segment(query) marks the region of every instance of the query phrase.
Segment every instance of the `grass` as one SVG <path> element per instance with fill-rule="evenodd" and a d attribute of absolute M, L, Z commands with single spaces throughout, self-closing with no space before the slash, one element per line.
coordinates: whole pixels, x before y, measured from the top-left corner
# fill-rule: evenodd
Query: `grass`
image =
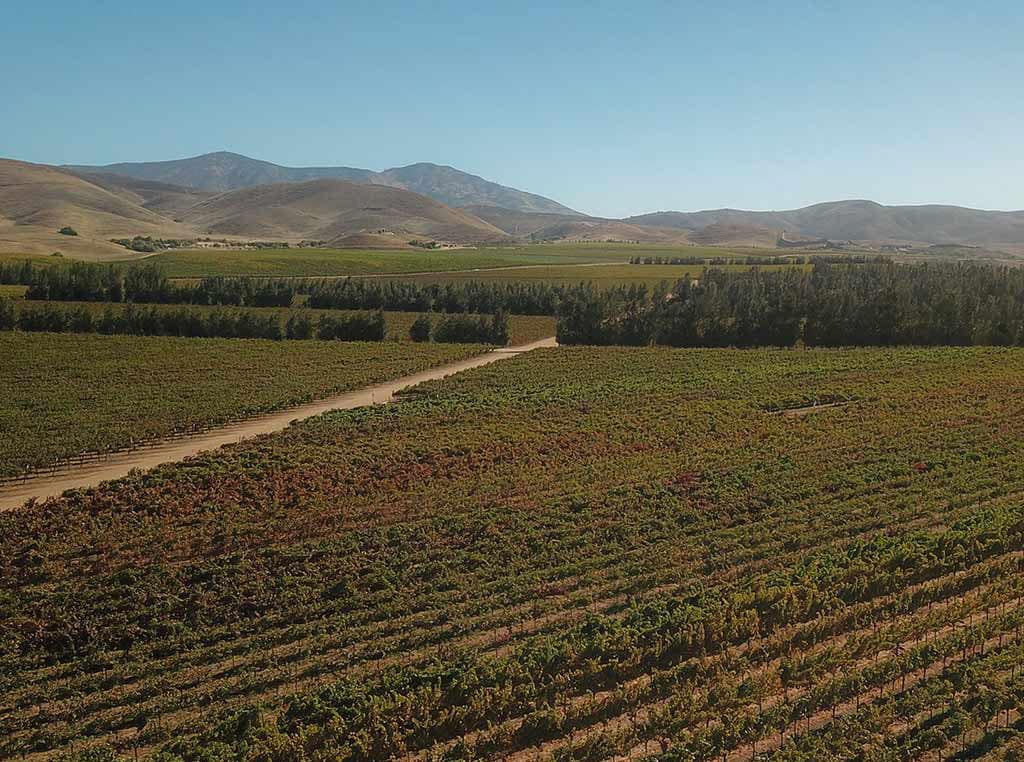
<path fill-rule="evenodd" d="M 185 310 L 201 312 L 245 310 L 257 314 L 278 314 L 283 325 L 290 315 L 302 312 L 309 315 L 315 324 L 321 315 L 341 315 L 350 312 L 345 310 L 240 307 L 228 307 L 201 305 L 154 304 L 135 305 L 141 309 L 154 309 L 162 311 L 173 311 Z M 509 315 L 510 343 L 514 345 L 527 343 L 556 335 L 556 318 L 547 316 Z M 428 316 L 435 324 L 445 316 L 441 313 L 394 312 L 389 311 L 384 313 L 388 330 L 387 341 L 410 342 L 409 331 L 412 324 L 418 317 Z M 52 302 L 59 310 L 83 308 L 97 316 L 109 308 L 119 313 L 130 306 L 122 303 L 88 302 Z M 44 301 L 28 301 L 23 304 L 30 309 L 44 306 L 52 303 Z"/>
<path fill-rule="evenodd" d="M 599 263 L 583 265 L 545 265 L 511 269 L 456 273 L 395 276 L 393 280 L 412 281 L 423 283 L 456 283 L 468 281 L 503 282 L 516 281 L 541 281 L 558 285 L 571 285 L 582 281 L 589 282 L 602 289 L 617 285 L 643 284 L 653 288 L 663 281 L 672 284 L 682 278 L 700 278 L 706 268 L 702 265 L 639 265 L 616 263 Z M 758 265 L 763 270 L 780 269 L 794 267 L 809 267 L 809 265 Z M 734 270 L 750 270 L 749 265 L 720 265 L 717 269 Z"/>
<path fill-rule="evenodd" d="M 463 345 L 281 341 L 13 333 L 0 333 L 0 476 L 7 476 L 86 451 L 118 449 L 136 440 L 165 436 L 175 431 L 257 414 L 394 378 L 479 353 L 481 346 Z"/>
<path fill-rule="evenodd" d="M 633 257 L 732 257 L 778 255 L 794 255 L 792 251 L 763 249 L 641 244 L 579 243 L 551 243 L 444 250 L 375 250 L 300 248 L 254 250 L 204 249 L 165 252 L 137 260 L 161 265 L 170 278 L 191 279 L 208 276 L 329 277 L 356 275 L 392 275 L 468 273 L 477 270 L 496 268 L 521 268 L 525 266 L 551 266 L 550 271 L 510 269 L 507 276 L 521 280 L 548 279 L 558 282 L 575 282 L 593 275 L 571 266 L 589 264 L 624 265 Z M 628 273 L 607 271 L 608 281 L 656 283 L 663 274 L 650 271 L 641 277 Z M 27 258 L 39 264 L 55 264 L 69 259 L 0 253 L 0 261 L 22 261 Z M 665 271 L 664 277 L 673 277 L 672 273 Z"/>
<path fill-rule="evenodd" d="M 169 277 L 190 278 L 212 275 L 297 276 L 332 276 L 386 274 L 430 273 L 531 265 L 561 265 L 595 263 L 624 263 L 634 256 L 676 256 L 715 257 L 772 254 L 775 250 L 624 244 L 543 244 L 434 251 L 289 248 L 254 250 L 205 249 L 166 252 L 149 257 L 146 261 L 163 265 Z"/>
<path fill-rule="evenodd" d="M 500 249 L 466 249 L 437 251 L 296 249 L 231 250 L 212 249 L 166 252 L 145 260 L 161 265 L 170 277 L 196 277 L 218 275 L 291 276 L 327 276 L 426 272 L 512 266 L 520 264 L 540 264 L 559 260 L 539 254 Z"/>
<path fill-rule="evenodd" d="M 0 299 L 6 298 L 13 299 L 22 299 L 28 288 L 27 286 L 19 285 L 12 285 L 0 284 Z"/>

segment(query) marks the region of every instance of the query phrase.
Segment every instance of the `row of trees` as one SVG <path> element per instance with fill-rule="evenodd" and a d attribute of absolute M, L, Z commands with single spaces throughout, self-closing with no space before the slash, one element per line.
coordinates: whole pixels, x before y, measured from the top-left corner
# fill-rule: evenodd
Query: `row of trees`
<path fill-rule="evenodd" d="M 813 264 L 817 262 L 835 262 L 841 257 L 841 262 L 854 264 L 877 263 L 890 261 L 887 256 L 865 254 L 851 255 L 842 254 L 829 257 L 818 255 L 755 255 L 731 257 L 684 256 L 635 256 L 630 258 L 630 264 L 689 265 L 723 266 L 728 265 Z"/>
<path fill-rule="evenodd" d="M 706 346 L 791 346 L 801 343 L 809 346 L 902 345 L 1024 345 L 1024 270 L 965 264 L 904 265 L 886 261 L 858 265 L 818 260 L 811 271 L 796 270 L 735 272 L 709 269 L 698 283 L 684 278 L 671 289 L 619 290 L 576 298 L 566 306 L 558 326 L 558 339 L 563 344 Z"/>
<path fill-rule="evenodd" d="M 529 282 L 500 282 L 466 281 L 457 283 L 431 284 L 375 279 L 347 278 L 347 279 L 310 281 L 299 285 L 308 296 L 308 305 L 312 307 L 334 309 L 378 309 L 425 312 L 494 314 L 500 311 L 524 315 L 557 315 L 568 298 L 590 293 L 592 289 L 584 283 L 569 286 Z"/>
<path fill-rule="evenodd" d="M 298 297 L 307 295 L 310 308 L 494 314 L 500 311 L 527 315 L 557 315 L 567 299 L 589 293 L 590 287 L 582 283 L 570 286 L 525 282 L 496 283 L 469 281 L 460 283 L 432 284 L 363 278 L 313 279 L 233 277 L 207 277 L 196 283 L 177 284 L 171 281 L 157 265 L 149 263 L 126 267 L 75 262 L 67 265 L 36 268 L 27 262 L 17 266 L 5 266 L 0 272 L 0 282 L 19 283 L 30 286 L 25 297 L 30 300 L 196 304 L 228 306 L 287 307 L 296 303 Z"/>
<path fill-rule="evenodd" d="M 160 268 L 152 264 L 147 264 L 124 268 L 112 265 L 100 265 L 81 262 L 73 262 L 66 265 L 23 269 L 18 271 L 21 283 L 29 286 L 25 296 L 30 300 L 117 302 L 129 301 L 134 302 L 169 303 L 184 301 L 176 298 L 177 288 L 172 285 Z"/>
<path fill-rule="evenodd" d="M 25 260 L 21 262 L 0 262 L 0 284 L 5 285 L 19 284 L 22 285 L 30 285 L 33 280 L 35 268 L 30 260 Z"/>
<path fill-rule="evenodd" d="M 322 315 L 316 320 L 305 310 L 294 311 L 283 324 L 280 314 L 261 314 L 245 309 L 202 311 L 184 307 L 173 309 L 129 305 L 119 309 L 110 307 L 101 312 L 84 306 L 66 307 L 55 304 L 16 307 L 12 300 L 0 299 L 0 331 L 150 335 L 194 337 L 250 338 L 307 340 L 382 341 L 387 337 L 387 324 L 383 311 L 364 313 Z M 409 336 L 415 342 L 508 344 L 510 339 L 509 320 L 503 312 L 490 316 L 462 314 L 444 316 L 436 324 L 427 316 L 421 316 L 411 326 Z"/>
<path fill-rule="evenodd" d="M 10 300 L 0 300 L 0 330 L 34 332 L 121 334 L 125 335 L 236 338 L 341 340 L 346 341 L 383 341 L 387 330 L 383 313 L 322 316 L 316 323 L 305 313 L 292 315 L 283 327 L 280 314 L 262 314 L 246 310 L 225 310 L 203 311 L 188 309 L 162 309 L 129 305 L 123 309 L 108 308 L 101 313 L 85 307 L 64 308 L 53 304 L 17 309 Z"/>
<path fill-rule="evenodd" d="M 465 314 L 455 314 L 442 317 L 434 327 L 429 316 L 422 316 L 415 321 L 410 329 L 410 336 L 414 342 L 424 342 L 432 339 L 440 343 L 483 343 L 504 346 L 510 342 L 510 334 L 508 318 L 502 311 L 490 316 L 476 316 Z"/>

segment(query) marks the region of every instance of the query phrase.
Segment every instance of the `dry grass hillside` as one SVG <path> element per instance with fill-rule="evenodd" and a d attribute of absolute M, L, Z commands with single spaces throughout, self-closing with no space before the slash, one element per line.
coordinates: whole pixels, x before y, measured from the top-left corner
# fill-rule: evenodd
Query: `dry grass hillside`
<path fill-rule="evenodd" d="M 191 228 L 163 215 L 145 208 L 133 200 L 76 176 L 52 167 L 0 158 L 0 251 L 47 255 L 57 250 L 67 255 L 88 258 L 115 258 L 132 256 L 130 252 L 109 242 L 109 238 L 136 235 L 175 237 L 191 235 Z M 77 231 L 79 236 L 61 235 L 58 230 L 67 226 Z"/>
<path fill-rule="evenodd" d="M 501 230 L 465 211 L 448 207 L 425 196 L 386 186 L 361 184 L 337 180 L 316 180 L 302 183 L 287 183 L 247 188 L 215 196 L 187 210 L 182 218 L 202 234 L 225 235 L 245 235 L 278 239 L 303 238 L 330 241 L 347 238 L 355 234 L 375 234 L 386 231 L 400 238 L 421 238 L 455 242 L 483 242 L 503 240 L 507 237 Z"/>
<path fill-rule="evenodd" d="M 687 232 L 663 227 L 652 227 L 632 224 L 618 220 L 574 215 L 524 212 L 495 206 L 475 205 L 465 209 L 513 236 L 537 240 L 638 241 L 649 243 L 685 243 L 688 239 Z"/>
<path fill-rule="evenodd" d="M 112 174 L 96 173 L 77 175 L 85 180 L 124 198 L 146 209 L 177 220 L 190 208 L 218 194 L 213 192 L 197 190 L 155 181 L 142 180 Z"/>
<path fill-rule="evenodd" d="M 722 222 L 709 225 L 697 231 L 690 233 L 689 240 L 694 243 L 701 245 L 767 246 L 772 248 L 776 243 L 778 232 L 764 227 Z"/>
<path fill-rule="evenodd" d="M 107 174 L 76 174 L 59 168 L 10 160 L 0 160 L 0 252 L 34 254 L 58 252 L 75 258 L 113 260 L 139 256 L 109 240 L 142 236 L 189 239 L 208 235 L 253 240 L 323 240 L 342 246 L 374 246 L 401 247 L 416 238 L 458 244 L 501 241 L 508 238 L 501 230 L 463 210 L 451 208 L 424 196 L 394 187 L 327 180 L 259 186 L 221 194 L 190 189 L 154 181 Z M 61 235 L 59 229 L 73 227 L 78 236 Z"/>

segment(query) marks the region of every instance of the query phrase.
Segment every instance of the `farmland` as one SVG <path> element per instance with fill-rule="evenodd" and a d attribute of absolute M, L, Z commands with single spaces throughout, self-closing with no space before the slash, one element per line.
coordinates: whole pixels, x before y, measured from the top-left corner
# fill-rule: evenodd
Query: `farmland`
<path fill-rule="evenodd" d="M 82 452 L 118 449 L 136 442 L 278 409 L 401 376 L 478 353 L 480 346 L 429 345 L 249 340 L 83 335 L 29 334 L 0 332 L 0 400 L 0 477 L 43 466 Z"/>
<path fill-rule="evenodd" d="M 158 254 L 144 259 L 161 266 L 170 277 L 187 278 L 217 275 L 291 276 L 332 276 L 424 273 L 538 265 L 567 265 L 593 263 L 626 263 L 631 257 L 656 256 L 716 257 L 773 254 L 774 250 L 727 249 L 712 247 L 675 247 L 629 244 L 531 244 L 516 246 L 470 249 L 438 250 L 374 250 L 301 248 L 246 250 L 212 249 L 173 251 Z"/>
<path fill-rule="evenodd" d="M 618 285 L 645 285 L 652 289 L 662 283 L 673 284 L 680 279 L 699 279 L 707 268 L 703 265 L 648 265 L 617 263 L 594 263 L 582 265 L 547 265 L 466 272 L 394 276 L 393 280 L 410 281 L 420 283 L 463 283 L 469 281 L 492 282 L 542 282 L 558 285 L 571 285 L 588 281 L 601 290 Z M 758 265 L 759 269 L 766 272 L 797 267 L 807 269 L 808 265 L 773 264 L 769 265 Z M 718 265 L 715 269 L 731 271 L 748 271 L 752 266 L 743 264 Z"/>
<path fill-rule="evenodd" d="M 327 414 L 270 437 L 0 517 L 2 598 L 8 617 L 0 623 L 0 754 L 106 747 L 127 759 L 161 752 L 160 760 L 329 758 L 340 759 L 752 759 L 904 758 L 926 752 L 972 759 L 1010 741 L 1020 723 L 1024 564 L 1024 351 L 1012 349 L 700 350 L 562 348 L 537 352 L 416 388 L 402 404 Z"/>
<path fill-rule="evenodd" d="M 552 261 L 551 257 L 539 254 L 493 249 L 423 250 L 398 250 L 390 251 L 337 249 L 290 248 L 253 250 L 193 250 L 162 253 L 146 259 L 161 266 L 170 277 L 197 277 L 215 275 L 290 276 L 327 276 L 384 273 L 400 273 L 456 270 L 544 263 Z"/>

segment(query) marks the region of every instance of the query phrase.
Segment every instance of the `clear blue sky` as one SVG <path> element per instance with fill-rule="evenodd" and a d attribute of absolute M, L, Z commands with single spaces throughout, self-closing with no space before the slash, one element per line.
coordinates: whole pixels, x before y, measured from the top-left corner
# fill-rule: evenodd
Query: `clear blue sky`
<path fill-rule="evenodd" d="M 7 3 L 0 34 L 4 110 L 0 116 L 0 156 L 46 163 L 99 163 L 177 158 L 224 149 L 288 165 L 340 164 L 377 169 L 423 161 L 452 165 L 496 181 L 543 194 L 586 212 L 615 216 L 665 209 L 735 208 L 780 209 L 840 198 L 870 198 L 885 203 L 952 203 L 984 208 L 1024 210 L 1024 4 L 1017 0 L 925 0 L 778 2 L 523 2 L 351 3 L 320 0 L 150 3 L 146 0 L 57 0 Z"/>

